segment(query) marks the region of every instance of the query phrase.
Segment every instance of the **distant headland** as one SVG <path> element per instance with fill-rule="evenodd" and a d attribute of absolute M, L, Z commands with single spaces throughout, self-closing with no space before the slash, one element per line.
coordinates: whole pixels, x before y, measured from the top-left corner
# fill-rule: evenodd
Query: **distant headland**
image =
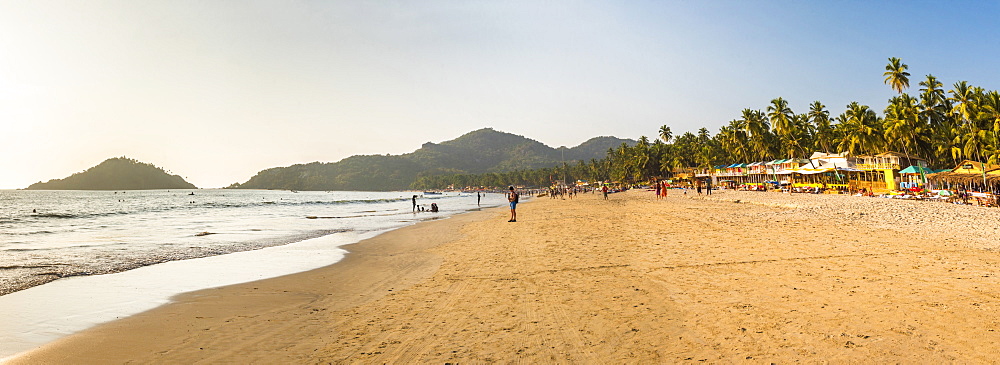
<path fill-rule="evenodd" d="M 164 189 L 194 189 L 198 188 L 177 175 L 171 175 L 162 169 L 151 164 L 124 157 L 109 159 L 82 172 L 76 173 L 63 179 L 53 179 L 47 182 L 39 182 L 31 185 L 24 190 L 141 190 Z"/>

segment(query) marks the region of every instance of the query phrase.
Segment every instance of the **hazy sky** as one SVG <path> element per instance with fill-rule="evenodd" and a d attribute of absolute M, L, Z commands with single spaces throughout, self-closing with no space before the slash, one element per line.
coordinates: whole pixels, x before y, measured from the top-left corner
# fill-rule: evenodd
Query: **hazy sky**
<path fill-rule="evenodd" d="M 853 99 L 881 111 L 893 93 L 881 80 L 888 57 L 899 57 L 910 66 L 912 92 L 925 74 L 935 74 L 948 88 L 960 79 L 991 90 L 1000 89 L 998 2 L 738 1 L 202 1 L 40 1 L 0 0 L 0 188 L 21 188 L 38 181 L 65 177 L 111 157 L 126 156 L 166 168 L 200 187 L 219 187 L 246 180 L 264 168 L 316 161 L 336 161 L 354 154 L 401 154 L 484 127 L 520 134 L 552 146 L 574 146 L 594 136 L 652 137 L 664 123 L 679 133 L 705 127 L 714 133 L 745 108 L 763 109 L 776 96 L 787 98 L 795 112 L 805 112 L 809 103 L 819 99 L 836 115 Z"/>

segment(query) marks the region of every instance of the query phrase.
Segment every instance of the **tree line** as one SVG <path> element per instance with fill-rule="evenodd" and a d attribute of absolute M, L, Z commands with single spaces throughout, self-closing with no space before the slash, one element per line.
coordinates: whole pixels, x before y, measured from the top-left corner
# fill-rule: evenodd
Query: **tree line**
<path fill-rule="evenodd" d="M 920 81 L 915 96 L 906 92 L 910 87 L 909 66 L 892 56 L 885 67 L 883 82 L 896 92 L 880 115 L 870 107 L 855 101 L 848 104 L 842 112 L 834 116 L 821 101 L 813 101 L 805 112 L 797 113 L 790 108 L 787 99 L 776 97 L 763 109 L 743 109 L 739 118 L 730 121 L 713 135 L 705 128 L 675 136 L 669 126 L 661 126 L 655 139 L 642 136 L 634 147 L 626 144 L 608 150 L 604 158 L 538 170 L 488 174 L 425 176 L 413 183 L 415 188 L 426 188 L 517 185 L 545 186 L 565 176 L 572 180 L 602 181 L 607 180 L 632 183 L 671 176 L 671 172 L 683 168 L 707 168 L 715 165 L 807 157 L 814 151 L 847 152 L 854 156 L 894 151 L 926 160 L 932 168 L 949 168 L 966 159 L 995 164 L 1000 162 L 1000 92 L 975 86 L 966 81 L 957 81 L 946 91 L 941 81 L 929 73 Z"/>

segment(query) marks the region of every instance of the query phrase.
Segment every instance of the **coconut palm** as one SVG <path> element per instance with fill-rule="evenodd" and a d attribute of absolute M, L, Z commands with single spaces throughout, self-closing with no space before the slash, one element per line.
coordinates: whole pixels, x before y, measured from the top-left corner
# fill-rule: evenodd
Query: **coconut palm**
<path fill-rule="evenodd" d="M 920 88 L 921 106 L 925 109 L 932 110 L 939 106 L 945 105 L 947 101 L 944 90 L 942 89 L 943 85 L 935 76 L 928 74 L 925 79 L 919 83 Z"/>
<path fill-rule="evenodd" d="M 773 155 L 771 144 L 772 136 L 770 132 L 770 125 L 765 115 L 759 110 L 744 109 L 742 112 L 742 118 L 741 123 L 744 127 L 749 141 L 749 151 L 752 159 L 759 161 L 772 159 Z"/>
<path fill-rule="evenodd" d="M 664 125 L 660 127 L 659 132 L 659 138 L 665 143 L 670 143 L 670 141 L 673 135 L 670 127 Z"/>
<path fill-rule="evenodd" d="M 950 111 L 960 124 L 964 124 L 972 122 L 974 111 L 974 103 L 976 91 L 974 87 L 970 85 L 965 81 L 960 81 L 953 84 L 953 89 L 949 91 L 952 95 L 947 99 L 953 103 Z"/>
<path fill-rule="evenodd" d="M 933 165 L 939 165 L 950 159 L 955 163 L 951 151 L 951 145 L 954 138 L 953 132 L 956 128 L 955 119 L 948 117 L 952 108 L 951 101 L 947 98 L 941 82 L 932 75 L 926 75 L 925 80 L 920 82 L 920 118 L 931 129 L 927 131 L 929 137 L 929 144 L 927 156 Z"/>
<path fill-rule="evenodd" d="M 891 99 L 885 111 L 885 117 L 883 121 L 884 133 L 887 149 L 903 150 L 908 162 L 912 165 L 910 158 L 910 151 L 921 151 L 926 144 L 919 143 L 917 136 L 921 135 L 925 132 L 919 116 L 919 110 L 916 100 L 907 94 L 902 94 Z"/>
<path fill-rule="evenodd" d="M 889 84 L 891 88 L 901 94 L 902 94 L 903 90 L 909 87 L 909 78 L 910 74 L 907 72 L 908 66 L 902 63 L 900 59 L 895 57 L 889 57 L 889 62 L 886 66 L 883 75 L 885 78 L 884 83 Z"/>
<path fill-rule="evenodd" d="M 812 150 L 815 146 L 815 129 L 811 123 L 807 114 L 795 114 L 792 118 L 792 125 L 793 127 L 790 134 L 794 145 L 798 150 L 799 153 L 803 155 L 807 154 L 807 150 Z"/>
<path fill-rule="evenodd" d="M 990 91 L 981 98 L 979 118 L 987 128 L 989 140 L 986 146 L 984 146 L 983 157 L 986 158 L 988 163 L 996 164 L 1000 162 L 1000 92 L 994 91 Z"/>
<path fill-rule="evenodd" d="M 791 158 L 800 147 L 795 135 L 799 132 L 794 124 L 793 119 L 794 115 L 792 111 L 788 106 L 788 102 L 780 97 L 775 99 L 771 100 L 771 104 L 767 107 L 767 115 L 771 123 L 773 133 L 778 137 L 781 150 L 787 157 Z"/>
<path fill-rule="evenodd" d="M 909 163 L 909 151 L 912 144 L 916 143 L 914 132 L 915 124 L 919 121 L 915 104 L 911 98 L 890 100 L 890 104 L 886 110 L 886 140 L 895 142 L 902 147 Z M 909 87 L 909 79 L 908 66 L 902 63 L 900 59 L 895 57 L 890 57 L 884 73 L 884 83 L 889 84 L 892 89 L 903 96 L 903 90 Z M 894 138 L 889 138 L 890 134 Z"/>
<path fill-rule="evenodd" d="M 788 106 L 788 102 L 779 96 L 778 98 L 771 100 L 771 104 L 767 108 L 767 115 L 771 123 L 774 134 L 781 135 L 787 134 L 793 113 L 791 109 Z"/>
<path fill-rule="evenodd" d="M 845 150 L 849 152 L 853 155 L 857 155 L 867 153 L 874 153 L 879 150 L 883 149 L 883 139 L 878 117 L 867 105 L 862 105 L 857 102 L 852 102 L 847 106 L 847 110 L 839 117 L 842 121 L 837 126 L 841 133 L 841 137 L 838 146 L 841 150 Z"/>
<path fill-rule="evenodd" d="M 751 159 L 749 151 L 749 143 L 745 129 L 741 120 L 731 120 L 728 125 L 722 127 L 716 137 L 719 143 L 720 148 L 734 161 L 748 161 Z"/>
<path fill-rule="evenodd" d="M 826 108 L 820 101 L 815 101 L 810 105 L 810 109 L 807 115 L 809 120 L 812 124 L 814 132 L 815 147 L 822 148 L 824 152 L 829 153 L 834 137 L 833 129 L 831 125 L 830 114 Z"/>

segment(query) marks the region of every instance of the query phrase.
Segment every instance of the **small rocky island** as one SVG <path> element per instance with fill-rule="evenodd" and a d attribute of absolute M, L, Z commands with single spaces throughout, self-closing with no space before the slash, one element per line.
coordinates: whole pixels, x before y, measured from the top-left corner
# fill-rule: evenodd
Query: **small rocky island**
<path fill-rule="evenodd" d="M 47 182 L 39 182 L 31 185 L 25 190 L 141 190 L 164 189 L 197 189 L 194 185 L 186 181 L 178 175 L 171 175 L 162 169 L 151 164 L 124 157 L 109 159 L 82 172 L 76 173 L 63 179 L 54 179 Z"/>

